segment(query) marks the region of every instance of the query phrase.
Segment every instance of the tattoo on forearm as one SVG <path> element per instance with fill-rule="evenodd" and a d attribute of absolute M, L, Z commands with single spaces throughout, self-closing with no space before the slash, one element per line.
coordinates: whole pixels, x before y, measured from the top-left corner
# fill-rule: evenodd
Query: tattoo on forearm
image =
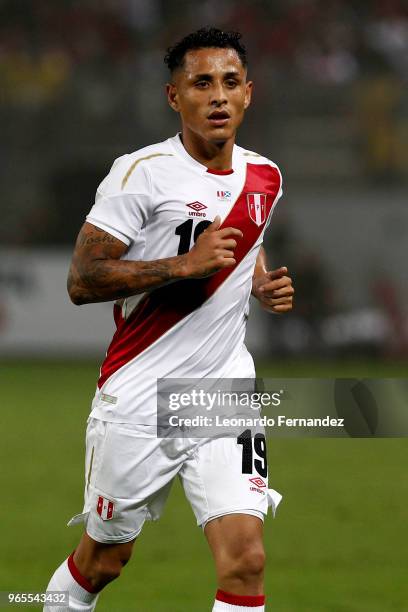
<path fill-rule="evenodd" d="M 178 256 L 152 261 L 138 261 L 122 260 L 121 256 L 125 253 L 125 245 L 121 242 L 106 232 L 87 223 L 80 232 L 69 272 L 67 284 L 69 293 L 76 303 L 106 301 L 124 298 L 167 284 L 183 277 L 185 262 L 184 256 Z"/>
<path fill-rule="evenodd" d="M 141 261 L 130 261 L 110 259 L 97 259 L 90 262 L 85 262 L 79 257 L 74 256 L 68 277 L 67 285 L 69 293 L 78 294 L 82 303 L 113 300 L 127 297 L 160 287 L 182 277 L 182 264 L 179 257 L 175 257 L 161 260 L 145 262 Z"/>
<path fill-rule="evenodd" d="M 179 272 L 176 258 L 170 258 L 166 260 L 143 262 L 112 260 L 98 260 L 83 267 L 79 261 L 73 261 L 68 280 L 68 289 L 80 288 L 81 297 L 85 301 L 104 301 L 128 297 L 163 285 L 175 280 Z"/>

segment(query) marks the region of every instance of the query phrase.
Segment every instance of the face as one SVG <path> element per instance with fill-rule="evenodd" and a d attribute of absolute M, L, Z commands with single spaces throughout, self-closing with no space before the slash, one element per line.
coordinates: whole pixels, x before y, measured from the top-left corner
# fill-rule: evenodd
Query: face
<path fill-rule="evenodd" d="M 213 143 L 221 143 L 235 137 L 236 130 L 242 121 L 245 110 L 250 104 L 252 88 L 252 82 L 246 80 L 246 71 L 235 49 L 204 48 L 187 52 L 184 59 L 184 66 L 174 72 L 173 82 L 167 85 L 167 91 L 169 104 L 175 111 L 180 113 L 183 126 L 183 131 L 188 130 L 200 138 Z"/>

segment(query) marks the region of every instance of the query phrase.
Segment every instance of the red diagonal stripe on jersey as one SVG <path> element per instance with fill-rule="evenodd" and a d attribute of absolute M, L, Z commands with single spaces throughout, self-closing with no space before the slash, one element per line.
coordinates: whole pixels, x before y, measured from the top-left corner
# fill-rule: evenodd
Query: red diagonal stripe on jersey
<path fill-rule="evenodd" d="M 128 319 L 122 319 L 120 306 L 114 305 L 114 314 L 117 328 L 102 365 L 98 386 L 100 388 L 111 375 L 150 346 L 176 324 L 204 303 L 237 267 L 226 268 L 207 278 L 180 281 L 153 291 L 140 302 Z M 247 172 L 244 187 L 236 202 L 223 222 L 221 227 L 234 227 L 243 231 L 243 238 L 239 240 L 234 254 L 238 265 L 250 250 L 262 232 L 263 226 L 258 226 L 250 219 L 247 202 L 247 193 L 258 192 L 267 194 L 266 215 L 267 219 L 280 188 L 281 180 L 278 170 L 270 165 L 247 164 Z"/>

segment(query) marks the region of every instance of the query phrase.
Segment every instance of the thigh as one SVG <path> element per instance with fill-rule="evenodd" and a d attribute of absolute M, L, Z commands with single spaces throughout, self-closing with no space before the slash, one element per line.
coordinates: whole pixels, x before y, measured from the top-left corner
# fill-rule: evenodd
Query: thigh
<path fill-rule="evenodd" d="M 281 499 L 281 495 L 268 486 L 268 470 L 265 439 L 260 437 L 243 441 L 240 437 L 236 438 L 229 437 L 207 440 L 198 446 L 195 451 L 183 465 L 180 474 L 186 495 L 191 504 L 197 519 L 197 523 L 204 527 L 211 519 L 228 514 L 241 513 L 252 515 L 262 520 L 267 513 L 270 505 L 274 513 Z"/>
<path fill-rule="evenodd" d="M 221 516 L 208 522 L 205 527 L 204 532 L 217 565 L 224 560 L 237 559 L 245 551 L 249 549 L 263 551 L 263 522 L 260 518 L 246 514 L 236 513 Z"/>

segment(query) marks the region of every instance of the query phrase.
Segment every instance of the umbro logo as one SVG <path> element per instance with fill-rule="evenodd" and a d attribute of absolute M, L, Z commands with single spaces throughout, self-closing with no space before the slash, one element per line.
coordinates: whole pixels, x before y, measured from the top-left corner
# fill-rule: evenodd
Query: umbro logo
<path fill-rule="evenodd" d="M 256 477 L 248 479 L 250 483 L 251 483 L 256 486 L 250 486 L 250 491 L 253 491 L 261 494 L 262 495 L 266 495 L 266 493 L 263 489 L 267 486 L 263 479 L 259 477 Z"/>
<path fill-rule="evenodd" d="M 255 477 L 248 480 L 258 487 L 263 488 L 261 487 L 266 487 L 266 485 L 262 478 L 258 477 Z"/>
<path fill-rule="evenodd" d="M 203 210 L 207 209 L 207 206 L 197 201 L 185 205 L 189 208 L 193 210 L 189 211 L 189 216 L 200 217 L 206 217 L 206 213 L 202 212 Z"/>
<path fill-rule="evenodd" d="M 194 202 L 187 204 L 187 206 L 197 212 L 207 208 L 205 205 L 197 201 L 195 202 Z"/>

